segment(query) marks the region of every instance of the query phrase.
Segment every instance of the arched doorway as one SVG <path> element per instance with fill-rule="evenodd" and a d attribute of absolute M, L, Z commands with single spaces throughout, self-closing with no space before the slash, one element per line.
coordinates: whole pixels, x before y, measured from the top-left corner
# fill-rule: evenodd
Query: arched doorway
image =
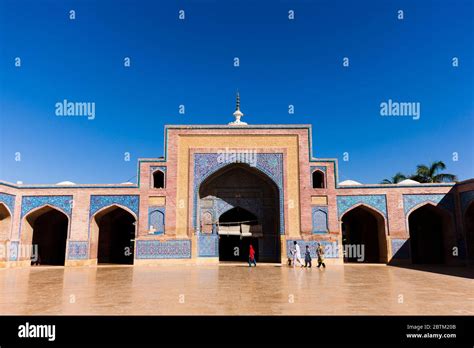
<path fill-rule="evenodd" d="M 387 247 L 385 229 L 385 222 L 383 216 L 378 212 L 364 205 L 361 205 L 346 212 L 342 217 L 342 239 L 344 250 L 344 262 L 387 263 Z"/>
<path fill-rule="evenodd" d="M 464 219 L 465 232 L 467 248 L 468 256 L 470 261 L 474 263 L 474 201 L 472 201 L 468 207 L 465 212 Z"/>
<path fill-rule="evenodd" d="M 256 237 L 261 231 L 257 216 L 246 210 L 240 207 L 234 207 L 220 216 L 218 226 L 219 234 L 219 261 L 247 261 L 249 254 L 249 248 L 251 244 L 256 252 L 256 259 L 259 260 L 258 249 L 258 237 Z"/>
<path fill-rule="evenodd" d="M 100 211 L 93 216 L 92 227 L 93 236 L 91 248 L 91 255 L 97 255 L 97 262 L 109 264 L 133 264 L 134 258 L 134 246 L 136 218 L 132 213 L 119 206 L 114 205 L 106 208 Z"/>
<path fill-rule="evenodd" d="M 0 241 L 6 241 L 10 239 L 11 225 L 11 215 L 7 207 L 2 203 L 0 203 Z"/>
<path fill-rule="evenodd" d="M 33 260 L 31 264 L 48 265 L 54 265 L 63 266 L 65 262 L 66 248 L 69 221 L 67 215 L 61 211 L 51 206 L 45 206 L 37 210 L 33 211 L 26 215 L 22 223 L 22 240 L 25 245 L 31 243 L 33 247 L 37 247 L 38 260 Z"/>
<path fill-rule="evenodd" d="M 246 164 L 237 163 L 226 166 L 210 176 L 201 184 L 199 189 L 198 226 L 206 227 L 203 223 L 205 219 L 209 220 L 209 212 L 212 211 L 216 220 L 211 223 L 215 226 L 219 235 L 219 257 L 221 261 L 229 260 L 236 260 L 236 257 L 228 257 L 234 254 L 234 244 L 238 241 L 237 246 L 245 250 L 239 249 L 239 260 L 246 260 L 248 256 L 248 247 L 251 242 L 256 250 L 257 262 L 281 262 L 280 241 L 280 228 L 279 193 L 278 186 L 265 174 L 259 170 Z M 235 233 L 236 227 L 240 232 L 242 228 L 244 233 Z"/>
<path fill-rule="evenodd" d="M 408 221 L 410 240 L 410 247 L 412 263 L 417 264 L 440 264 L 445 261 L 444 254 L 444 245 L 445 235 L 449 227 L 450 219 L 444 211 L 440 208 L 430 204 L 426 204 L 411 212 L 408 217 Z"/>

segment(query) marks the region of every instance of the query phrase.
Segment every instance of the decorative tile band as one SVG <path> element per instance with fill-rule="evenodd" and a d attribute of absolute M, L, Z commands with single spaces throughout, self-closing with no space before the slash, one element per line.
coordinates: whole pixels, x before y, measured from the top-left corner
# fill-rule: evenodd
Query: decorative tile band
<path fill-rule="evenodd" d="M 148 232 L 152 232 L 153 230 L 153 234 L 164 234 L 165 230 L 165 207 L 151 206 L 148 210 Z"/>
<path fill-rule="evenodd" d="M 327 233 L 328 231 L 328 207 L 326 206 L 313 206 L 312 209 L 312 232 L 315 233 Z"/>
<path fill-rule="evenodd" d="M 148 240 L 137 240 L 136 243 L 136 259 L 184 259 L 191 258 L 191 240 L 172 240 L 168 241 Z"/>
<path fill-rule="evenodd" d="M 391 241 L 392 253 L 392 258 L 397 259 L 410 259 L 410 243 L 409 239 L 392 239 Z"/>
<path fill-rule="evenodd" d="M 304 260 L 306 245 L 309 245 L 310 254 L 313 259 L 317 258 L 316 249 L 319 242 L 325 249 L 325 258 L 338 258 L 338 244 L 336 241 L 332 242 L 326 241 L 312 241 L 296 240 L 299 246 L 300 246 L 301 256 Z M 290 251 L 294 248 L 294 240 L 287 240 L 287 257 L 291 257 Z"/>
<path fill-rule="evenodd" d="M 450 211 L 454 211 L 454 205 L 452 195 L 448 194 L 404 194 L 403 197 L 404 209 L 405 215 L 416 206 L 426 202 L 430 202 L 438 206 L 440 206 Z"/>
<path fill-rule="evenodd" d="M 338 216 L 340 220 L 341 216 L 352 207 L 359 204 L 364 204 L 368 206 L 372 207 L 379 211 L 387 218 L 387 212 L 386 195 L 355 195 L 353 196 L 337 196 L 337 200 Z"/>
<path fill-rule="evenodd" d="M 68 250 L 68 255 L 67 259 L 70 260 L 83 260 L 88 258 L 88 254 L 89 244 L 87 241 L 69 241 Z"/>
<path fill-rule="evenodd" d="M 470 203 L 474 200 L 474 190 L 470 190 L 472 191 L 468 191 L 462 192 L 460 194 L 461 206 L 461 210 L 463 214 L 468 207 Z"/>
<path fill-rule="evenodd" d="M 90 200 L 90 216 L 93 216 L 96 212 L 105 207 L 115 205 L 120 205 L 128 208 L 135 213 L 136 217 L 138 217 L 139 205 L 139 195 L 91 195 Z"/>
<path fill-rule="evenodd" d="M 194 173 L 193 194 L 194 198 L 193 207 L 193 225 L 195 229 L 197 229 L 198 221 L 197 222 L 199 195 L 199 187 L 209 176 L 232 163 L 241 163 L 238 158 L 234 158 L 234 162 L 224 161 L 220 160 L 222 154 L 216 153 L 194 153 Z M 277 186 L 279 191 L 280 223 L 280 233 L 284 235 L 284 212 L 283 167 L 283 153 L 257 153 L 255 163 L 250 164 L 255 168 L 267 175 Z"/>
<path fill-rule="evenodd" d="M 15 201 L 15 196 L 13 195 L 8 194 L 4 193 L 0 193 L 0 202 L 5 204 L 9 209 L 11 214 L 14 215 Z"/>
<path fill-rule="evenodd" d="M 198 236 L 198 249 L 199 257 L 218 257 L 219 255 L 219 248 L 218 244 L 219 240 L 219 236 L 216 234 L 201 234 L 199 235 Z"/>
<path fill-rule="evenodd" d="M 56 208 L 67 214 L 70 219 L 71 217 L 73 202 L 73 195 L 66 195 L 64 196 L 23 196 L 22 199 L 21 214 L 21 218 L 28 214 L 31 210 L 45 205 L 49 205 Z"/>
<path fill-rule="evenodd" d="M 319 170 L 323 172 L 325 175 L 327 172 L 327 167 L 325 166 L 310 166 L 310 174 L 312 174 L 315 170 Z"/>

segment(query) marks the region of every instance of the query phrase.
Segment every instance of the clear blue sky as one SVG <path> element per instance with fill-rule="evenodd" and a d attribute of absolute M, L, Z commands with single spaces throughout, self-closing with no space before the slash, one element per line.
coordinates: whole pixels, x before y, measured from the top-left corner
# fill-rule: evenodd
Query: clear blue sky
<path fill-rule="evenodd" d="M 224 124 L 232 120 L 236 89 L 240 91 L 244 121 L 253 124 L 308 123 L 313 125 L 314 156 L 338 158 L 340 180 L 351 179 L 374 184 L 398 171 L 409 173 L 420 163 L 443 160 L 450 171 L 463 179 L 474 177 L 474 55 L 473 2 L 469 0 L 421 1 L 271 1 L 266 2 L 246 1 L 44 1 L 0 0 L 0 180 L 29 183 L 52 183 L 69 180 L 79 183 L 119 183 L 135 177 L 138 157 L 160 157 L 163 153 L 163 128 L 165 124 Z M 381 118 L 379 104 L 389 100 L 421 103 L 421 116 L 418 122 L 406 117 Z M 96 118 L 55 116 L 55 102 L 65 100 L 96 103 Z M 131 57 L 131 68 L 123 68 L 123 58 Z M 350 57 L 350 68 L 342 67 L 342 57 Z M 451 57 L 459 57 L 459 68 L 452 68 Z M 405 20 L 397 20 L 397 9 L 404 10 Z M 178 20 L 179 9 L 185 9 L 186 20 Z M 240 57 L 241 67 L 233 67 L 233 57 Z M 186 106 L 186 115 L 177 113 L 180 103 Z M 14 67 L 15 57 L 21 57 L 22 68 Z M 295 115 L 288 115 L 288 104 L 295 105 Z M 295 10 L 295 21 L 288 20 L 289 9 Z M 76 20 L 69 20 L 70 9 L 76 10 Z M 349 162 L 341 161 L 344 151 L 350 154 Z M 131 162 L 124 161 L 124 152 L 131 153 Z M 451 161 L 453 151 L 459 154 L 458 162 Z M 21 161 L 15 161 L 16 152 L 21 153 Z"/>

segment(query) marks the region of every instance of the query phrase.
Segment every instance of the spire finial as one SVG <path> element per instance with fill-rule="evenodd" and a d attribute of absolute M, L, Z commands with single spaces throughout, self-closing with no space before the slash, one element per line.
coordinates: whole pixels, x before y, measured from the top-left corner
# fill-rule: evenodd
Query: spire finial
<path fill-rule="evenodd" d="M 233 114 L 235 118 L 235 120 L 234 122 L 230 122 L 229 125 L 247 125 L 247 123 L 240 121 L 241 117 L 245 115 L 240 111 L 240 95 L 238 90 L 237 89 L 236 98 L 236 109 L 234 113 Z"/>

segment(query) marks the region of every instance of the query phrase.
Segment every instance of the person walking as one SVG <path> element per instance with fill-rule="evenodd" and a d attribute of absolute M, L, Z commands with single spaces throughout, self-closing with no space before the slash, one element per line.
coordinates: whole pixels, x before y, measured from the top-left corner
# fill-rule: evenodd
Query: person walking
<path fill-rule="evenodd" d="M 324 261 L 324 253 L 325 255 L 324 247 L 319 243 L 318 242 L 317 252 L 318 262 L 318 266 L 316 267 L 320 268 L 321 264 L 322 265 L 324 269 L 326 267 Z"/>
<path fill-rule="evenodd" d="M 249 253 L 249 258 L 248 263 L 249 261 L 249 267 L 251 267 L 253 263 L 256 268 L 257 264 L 256 266 L 255 254 L 255 251 L 252 245 L 253 244 L 250 244 Z"/>
<path fill-rule="evenodd" d="M 309 245 L 306 245 L 305 256 L 305 267 L 311 268 L 312 264 L 312 260 L 309 248 Z"/>
<path fill-rule="evenodd" d="M 301 257 L 301 254 L 299 244 L 298 246 L 297 241 L 294 241 L 293 263 L 293 267 L 295 267 L 297 262 L 302 266 L 300 267 L 304 267 Z"/>

